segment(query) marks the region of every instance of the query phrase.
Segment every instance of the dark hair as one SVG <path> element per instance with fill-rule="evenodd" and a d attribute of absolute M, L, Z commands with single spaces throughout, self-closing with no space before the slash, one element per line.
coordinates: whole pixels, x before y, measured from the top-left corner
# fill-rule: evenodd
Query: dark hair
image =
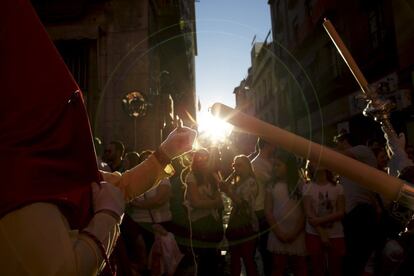
<path fill-rule="evenodd" d="M 125 159 L 127 159 L 129 162 L 130 168 L 132 168 L 139 164 L 140 162 L 140 155 L 136 152 L 128 152 L 127 154 L 126 152 Z"/>
<path fill-rule="evenodd" d="M 308 161 L 306 164 L 305 171 L 306 169 L 306 174 L 310 179 L 311 180 L 315 181 L 315 169 L 313 165 Z M 336 177 L 333 172 L 325 168 L 324 169 L 326 173 L 326 179 L 331 183 L 334 185 L 338 184 L 336 183 L 338 182 Z"/>
<path fill-rule="evenodd" d="M 152 150 L 147 149 L 147 150 L 140 151 L 142 152 L 139 155 L 139 163 L 143 162 L 145 160 L 153 153 L 155 152 Z"/>
<path fill-rule="evenodd" d="M 282 150 L 279 150 L 276 154 L 275 158 L 279 160 L 286 165 L 286 179 L 290 198 L 296 198 L 296 199 L 300 197 L 300 190 L 298 189 L 299 173 L 296 157 L 292 154 Z M 275 172 L 273 172 L 274 181 L 275 180 L 277 180 L 277 175 L 276 177 Z"/>
<path fill-rule="evenodd" d="M 234 161 L 232 162 L 234 162 L 239 159 L 240 161 L 241 159 L 243 163 L 244 162 L 248 165 L 249 175 L 250 177 L 255 178 L 256 178 L 256 177 L 254 173 L 252 165 L 250 160 L 246 155 L 240 154 L 242 155 L 238 155 L 234 157 Z"/>
<path fill-rule="evenodd" d="M 210 154 L 208 150 L 204 148 L 203 148 L 196 150 L 193 155 L 192 162 L 190 167 L 193 174 L 195 178 L 197 183 L 195 184 L 200 185 L 208 184 L 204 182 L 203 176 L 204 176 L 208 183 L 211 184 L 215 184 L 216 181 L 213 175 L 213 169 L 212 171 L 210 167 L 207 172 L 200 170 L 199 166 L 201 162 L 209 162 L 209 160 L 200 160 L 201 155 L 206 155 L 210 156 Z M 213 185 L 213 187 L 218 187 L 215 185 Z"/>
<path fill-rule="evenodd" d="M 121 141 L 117 140 L 115 141 L 111 141 L 110 144 L 114 145 L 117 152 L 118 150 L 121 154 L 122 157 L 124 155 L 125 147 L 123 143 Z"/>
<path fill-rule="evenodd" d="M 202 155 L 206 155 L 209 157 L 210 155 L 207 149 L 204 148 L 198 149 L 194 152 L 192 159 L 191 166 L 191 171 L 195 173 L 199 173 L 200 172 L 199 167 L 200 163 L 204 161 L 205 160 L 201 161 L 200 158 Z"/>

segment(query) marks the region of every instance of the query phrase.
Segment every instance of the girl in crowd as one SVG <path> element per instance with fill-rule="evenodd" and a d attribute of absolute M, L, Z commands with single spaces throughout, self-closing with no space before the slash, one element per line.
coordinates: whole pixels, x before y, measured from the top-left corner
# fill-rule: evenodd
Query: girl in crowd
<path fill-rule="evenodd" d="M 186 205 L 188 209 L 190 224 L 190 238 L 191 244 L 194 249 L 198 259 L 196 267 L 199 275 L 217 275 L 217 271 L 219 260 L 219 243 L 223 238 L 223 227 L 221 214 L 218 210 L 222 208 L 223 204 L 220 192 L 218 190 L 218 183 L 210 167 L 209 162 L 210 155 L 206 149 L 199 149 L 194 153 L 190 171 L 186 178 L 186 183 L 187 187 L 185 193 Z"/>
<path fill-rule="evenodd" d="M 164 178 L 155 188 L 151 189 L 133 200 L 129 204 L 129 216 L 139 225 L 139 230 L 145 243 L 145 249 L 146 257 L 149 257 L 150 251 L 155 240 L 155 234 L 165 234 L 171 230 L 171 221 L 172 217 L 169 204 L 169 200 L 171 195 L 171 186 L 169 178 Z"/>
<path fill-rule="evenodd" d="M 307 275 L 306 257 L 305 236 L 304 230 L 305 220 L 304 212 L 301 203 L 300 187 L 298 186 L 299 180 L 299 174 L 296 160 L 294 156 L 285 152 L 279 152 L 276 157 L 274 165 L 274 180 L 272 185 L 268 187 L 265 197 L 265 214 L 271 229 L 268 241 L 268 249 L 272 254 L 273 263 L 272 276 L 284 275 L 289 260 L 292 261 L 293 271 L 295 275 Z"/>
<path fill-rule="evenodd" d="M 226 231 L 226 236 L 229 241 L 229 249 L 231 257 L 231 275 L 239 276 L 241 272 L 241 264 L 240 259 L 242 258 L 246 269 L 247 275 L 258 275 L 254 259 L 256 244 L 256 234 L 258 231 L 258 221 L 255 212 L 255 201 L 258 192 L 258 188 L 250 160 L 244 155 L 239 155 L 234 158 L 233 167 L 234 182 L 231 186 L 226 183 L 222 184 L 222 190 L 232 199 L 232 211 L 230 216 L 228 229 L 234 226 L 233 231 L 236 231 L 236 235 L 232 237 L 229 231 Z M 230 225 L 233 221 L 237 225 Z"/>
<path fill-rule="evenodd" d="M 342 264 L 345 253 L 345 245 L 343 228 L 341 221 L 344 215 L 345 209 L 345 201 L 344 192 L 342 186 L 336 182 L 332 173 L 323 167 L 313 167 L 308 165 L 308 171 L 312 181 L 303 188 L 303 200 L 307 219 L 306 222 L 306 246 L 311 258 L 313 276 L 325 276 L 327 267 L 330 276 L 342 275 Z"/>

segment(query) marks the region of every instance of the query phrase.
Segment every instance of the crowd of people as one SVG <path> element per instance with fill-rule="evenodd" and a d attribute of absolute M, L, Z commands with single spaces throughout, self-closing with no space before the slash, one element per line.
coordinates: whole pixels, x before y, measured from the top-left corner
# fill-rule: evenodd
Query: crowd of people
<path fill-rule="evenodd" d="M 254 152 L 247 156 L 238 154 L 225 148 L 212 147 L 195 149 L 174 160 L 174 173 L 161 180 L 159 185 L 127 203 L 118 244 L 123 243 L 121 247 L 116 247 L 114 256 L 119 256 L 114 262 L 125 275 L 159 275 L 160 269 L 167 274 L 167 266 L 176 275 L 240 275 L 243 270 L 248 275 L 354 275 L 406 275 L 409 270 L 407 265 L 412 258 L 410 251 L 410 231 L 403 234 L 407 225 L 403 225 L 391 215 L 392 204 L 379 195 L 328 169 L 287 152 L 259 138 Z M 350 133 L 342 133 L 334 138 L 336 150 L 369 165 L 411 181 L 413 162 L 405 150 L 404 137 L 388 138 L 384 144 L 371 141 L 366 144 L 355 145 Z M 153 154 L 151 150 L 125 153 L 122 142 L 114 141 L 108 144 L 103 152 L 101 164 L 108 170 L 121 172 L 131 169 Z M 167 245 L 176 252 L 178 257 L 163 261 L 161 255 L 154 255 L 157 238 L 170 234 L 174 242 Z M 157 258 L 161 261 L 154 267 Z"/>
<path fill-rule="evenodd" d="M 0 275 L 182 275 L 240 275 L 244 270 L 246 275 L 412 275 L 414 229 L 411 223 L 413 213 L 397 202 L 390 202 L 380 195 L 326 168 L 280 149 L 259 137 L 255 152 L 244 156 L 225 147 L 192 148 L 198 135 L 195 130 L 183 126 L 173 130 L 157 148 L 139 152 L 126 152 L 122 142 L 116 140 L 104 145 L 98 138 L 92 143 L 92 135 L 81 92 L 37 17 L 29 2 L 25 0 L 8 0 L 4 6 L 4 16 L 0 17 L 5 33 L 1 80 L 5 92 L 0 105 L 6 115 L 1 121 L 0 162 L 5 173 L 1 183 L 0 204 Z M 405 136 L 386 133 L 384 144 L 373 141 L 357 145 L 348 132 L 335 137 L 336 150 L 359 161 L 414 184 L 413 147 L 406 147 Z"/>

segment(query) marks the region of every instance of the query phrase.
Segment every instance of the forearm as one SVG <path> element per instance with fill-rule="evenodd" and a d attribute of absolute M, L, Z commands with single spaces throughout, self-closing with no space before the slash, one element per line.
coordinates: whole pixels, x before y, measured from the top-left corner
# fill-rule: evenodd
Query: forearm
<path fill-rule="evenodd" d="M 280 224 L 278 222 L 274 217 L 273 215 L 268 215 L 270 214 L 266 215 L 267 220 L 270 226 L 270 229 L 272 232 L 276 237 L 278 239 L 282 242 L 285 243 L 285 242 L 289 242 L 289 240 L 292 240 L 290 235 L 282 229 Z"/>
<path fill-rule="evenodd" d="M 265 212 L 265 216 L 268 223 L 271 229 L 279 229 L 279 225 L 277 221 L 274 217 L 273 214 L 269 212 Z"/>
<path fill-rule="evenodd" d="M 385 137 L 387 141 L 387 146 L 390 150 L 391 154 L 389 164 L 389 174 L 393 176 L 397 177 L 399 173 L 403 168 L 414 165 L 411 159 L 409 159 L 407 154 L 405 150 L 405 136 L 402 132 L 398 136 L 394 133 L 390 133 L 383 129 Z"/>
<path fill-rule="evenodd" d="M 320 221 L 320 225 L 321 224 L 332 222 L 338 221 L 342 219 L 344 215 L 344 212 L 336 212 L 329 215 L 321 217 L 319 217 Z"/>
<path fill-rule="evenodd" d="M 136 197 L 142 194 L 154 186 L 159 183 L 160 180 L 166 176 L 165 172 L 161 166 L 158 162 L 154 155 L 151 156 L 138 165 L 132 169 L 125 172 L 122 175 L 113 173 L 109 173 L 101 172 L 104 180 L 109 182 L 113 184 L 122 190 L 127 201 L 131 200 Z"/>
<path fill-rule="evenodd" d="M 55 205 L 47 203 L 34 203 L 17 210 L 0 219 L 0 241 L 2 245 L 0 253 L 3 257 L 3 271 L 14 271 L 14 274 L 53 275 L 96 275 L 103 258 L 98 248 L 92 240 L 85 235 L 79 234 L 79 230 L 71 230 L 66 219 Z M 119 232 L 116 219 L 104 213 L 100 213 L 95 215 L 86 229 L 100 240 L 109 253 Z M 24 242 L 25 240 L 31 243 Z"/>
<path fill-rule="evenodd" d="M 305 220 L 304 218 L 297 222 L 297 225 L 296 223 L 295 227 L 292 232 L 293 237 L 295 238 L 304 230 L 305 226 Z"/>
<path fill-rule="evenodd" d="M 97 274 L 98 270 L 103 268 L 104 264 L 104 260 L 102 254 L 97 245 L 90 237 L 80 232 L 77 240 L 74 245 L 75 256 L 78 269 L 80 275 L 93 275 Z M 95 236 L 101 243 L 105 249 L 108 257 L 110 256 L 114 247 L 119 234 L 119 223 L 115 218 L 105 213 L 100 212 L 95 215 L 87 227 L 83 230 Z"/>

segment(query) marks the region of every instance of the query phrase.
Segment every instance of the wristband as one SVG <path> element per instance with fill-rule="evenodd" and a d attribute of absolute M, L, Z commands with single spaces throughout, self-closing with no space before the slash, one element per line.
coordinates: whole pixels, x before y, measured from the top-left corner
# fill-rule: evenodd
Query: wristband
<path fill-rule="evenodd" d="M 171 161 L 171 160 L 161 148 L 158 148 L 154 153 L 154 155 L 159 163 L 160 163 L 161 167 L 164 167 L 168 165 Z"/>
<path fill-rule="evenodd" d="M 121 222 L 121 216 L 119 214 L 112 210 L 108 209 L 101 209 L 94 213 L 96 214 L 100 213 L 104 213 L 112 217 L 119 223 Z"/>
<path fill-rule="evenodd" d="M 166 153 L 159 148 L 153 153 L 158 162 L 163 169 L 164 171 L 167 175 L 169 177 L 175 174 L 175 170 L 173 166 L 170 164 L 171 160 L 166 154 L 165 154 Z"/>

